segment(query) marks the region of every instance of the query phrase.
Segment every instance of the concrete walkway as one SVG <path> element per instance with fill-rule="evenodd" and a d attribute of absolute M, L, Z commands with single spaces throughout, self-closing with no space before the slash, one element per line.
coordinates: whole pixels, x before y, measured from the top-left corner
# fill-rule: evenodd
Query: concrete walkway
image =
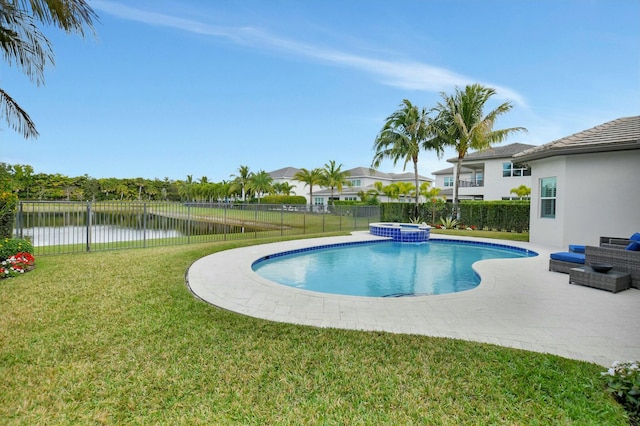
<path fill-rule="evenodd" d="M 252 271 L 251 264 L 257 259 L 269 254 L 313 246 L 380 238 L 365 232 L 357 232 L 350 236 L 299 240 L 247 247 L 220 252 L 198 260 L 189 269 L 187 279 L 191 291 L 198 297 L 215 306 L 262 319 L 313 326 L 360 330 L 371 330 L 454 338 L 558 355 L 608 366 L 614 361 L 628 361 L 640 359 L 640 290 L 631 289 L 614 294 L 605 291 L 569 284 L 568 275 L 548 271 L 549 253 L 556 250 L 530 244 L 505 241 L 483 240 L 531 249 L 539 253 L 538 257 L 477 262 L 474 267 L 483 280 L 476 289 L 454 294 L 397 298 L 375 298 L 334 295 L 301 290 L 270 282 Z"/>

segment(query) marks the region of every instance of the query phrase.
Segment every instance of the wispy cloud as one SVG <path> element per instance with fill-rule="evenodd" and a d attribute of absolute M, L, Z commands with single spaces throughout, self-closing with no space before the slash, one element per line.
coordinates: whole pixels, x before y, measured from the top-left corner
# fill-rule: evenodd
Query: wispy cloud
<path fill-rule="evenodd" d="M 172 28 L 187 32 L 228 39 L 238 44 L 260 48 L 265 48 L 312 59 L 332 65 L 345 67 L 362 71 L 375 77 L 382 84 L 409 90 L 419 90 L 431 92 L 447 91 L 454 87 L 478 82 L 477 80 L 446 69 L 419 62 L 405 61 L 394 61 L 362 56 L 335 49 L 326 48 L 276 36 L 266 31 L 251 27 L 232 27 L 216 26 L 197 21 L 139 9 L 109 1 L 96 0 L 92 4 L 92 8 L 122 19 L 140 22 L 145 24 Z M 487 82 L 480 82 L 497 90 L 497 97 L 510 100 L 522 106 L 526 106 L 526 100 L 516 91 Z"/>

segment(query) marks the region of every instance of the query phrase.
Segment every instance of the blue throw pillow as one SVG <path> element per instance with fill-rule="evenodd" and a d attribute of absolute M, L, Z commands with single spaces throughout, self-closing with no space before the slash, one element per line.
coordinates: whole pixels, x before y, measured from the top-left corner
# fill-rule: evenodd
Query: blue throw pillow
<path fill-rule="evenodd" d="M 640 242 L 640 232 L 636 232 L 629 238 L 630 240 Z"/>
<path fill-rule="evenodd" d="M 640 251 L 640 242 L 634 241 L 633 240 L 625 249 L 625 250 L 634 251 Z"/>

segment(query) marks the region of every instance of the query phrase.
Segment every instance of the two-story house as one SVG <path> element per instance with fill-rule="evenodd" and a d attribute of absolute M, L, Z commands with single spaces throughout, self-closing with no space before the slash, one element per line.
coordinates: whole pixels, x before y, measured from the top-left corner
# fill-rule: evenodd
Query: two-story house
<path fill-rule="evenodd" d="M 531 188 L 531 168 L 513 161 L 513 155 L 535 147 L 534 145 L 518 143 L 513 143 L 508 145 L 493 147 L 483 150 L 470 153 L 465 156 L 462 164 L 458 197 L 461 200 L 501 200 L 518 198 L 510 191 L 522 185 Z M 445 196 L 449 199 L 453 199 L 454 175 L 454 169 L 458 158 L 451 158 L 446 161 L 455 165 L 452 167 L 431 173 L 435 176 L 435 187 L 441 189 L 440 194 Z"/>

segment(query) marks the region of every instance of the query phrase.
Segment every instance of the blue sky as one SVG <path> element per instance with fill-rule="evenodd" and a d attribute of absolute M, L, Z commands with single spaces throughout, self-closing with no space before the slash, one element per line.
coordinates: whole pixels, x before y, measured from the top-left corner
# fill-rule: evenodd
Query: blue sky
<path fill-rule="evenodd" d="M 513 135 L 506 143 L 519 142 L 539 145 L 620 117 L 640 114 L 640 0 L 433 1 L 383 0 L 234 1 L 160 0 L 116 1 L 89 1 L 99 17 L 95 36 L 84 39 L 47 28 L 57 64 L 45 70 L 46 85 L 38 87 L 5 62 L 0 62 L 0 86 L 15 98 L 36 123 L 40 138 L 27 141 L 0 121 L 0 162 L 32 165 L 37 173 L 59 173 L 69 176 L 157 178 L 227 180 L 242 164 L 254 171 L 271 171 L 286 166 L 314 168 L 333 160 L 347 168 L 371 165 L 373 142 L 384 121 L 405 98 L 420 106 L 432 107 L 441 99 L 440 92 L 453 93 L 455 87 L 477 82 L 494 88 L 499 92 L 488 108 L 510 99 L 515 108 L 497 122 L 497 128 L 525 126 L 530 132 Z M 420 154 L 419 173 L 431 177 L 431 172 L 450 166 L 444 161 L 455 154 L 449 149 L 441 161 L 431 151 Z M 402 164 L 383 163 L 382 171 L 402 171 Z"/>

